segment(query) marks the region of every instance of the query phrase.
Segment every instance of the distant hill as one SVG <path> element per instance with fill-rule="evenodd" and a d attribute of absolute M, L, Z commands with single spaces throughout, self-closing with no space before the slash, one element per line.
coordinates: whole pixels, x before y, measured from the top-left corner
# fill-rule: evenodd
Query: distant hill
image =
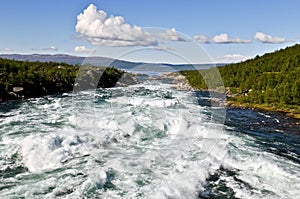
<path fill-rule="evenodd" d="M 115 60 L 111 58 L 101 57 L 84 57 L 74 56 L 62 54 L 57 54 L 53 55 L 47 54 L 34 54 L 30 55 L 12 54 L 0 54 L 0 58 L 14 60 L 22 61 L 37 62 L 37 61 L 42 62 L 48 62 L 65 63 L 73 65 L 80 65 L 84 63 L 100 66 L 110 66 L 114 63 L 115 67 L 127 65 L 125 66 L 133 66 L 139 63 L 127 62 L 128 61 Z"/>
<path fill-rule="evenodd" d="M 292 112 L 300 115 L 300 45 L 298 44 L 293 46 L 260 56 L 256 56 L 255 58 L 239 63 L 226 65 L 218 68 L 223 80 L 225 86 L 230 97 L 229 100 L 234 104 L 238 104 L 250 107 L 255 107 L 270 110 Z M 183 71 L 182 74 L 186 76 L 187 79 L 193 87 L 200 89 L 205 89 L 206 86 L 202 76 L 196 71 Z M 209 77 L 213 79 L 214 75 L 211 70 L 205 70 L 200 73 L 206 78 Z"/>
<path fill-rule="evenodd" d="M 167 72 L 185 70 L 204 69 L 210 68 L 212 66 L 216 66 L 213 64 L 198 64 L 194 65 L 188 64 L 178 64 L 152 63 L 132 62 L 104 57 L 83 57 L 60 54 L 53 55 L 47 54 L 34 54 L 30 55 L 10 54 L 0 54 L 0 58 L 13 60 L 24 61 L 35 62 L 37 61 L 42 62 L 46 62 L 65 63 L 73 65 L 89 64 L 97 66 L 111 66 L 128 71 L 141 72 L 141 73 L 149 71 L 156 72 Z M 217 64 L 217 66 L 224 65 L 222 64 Z"/>

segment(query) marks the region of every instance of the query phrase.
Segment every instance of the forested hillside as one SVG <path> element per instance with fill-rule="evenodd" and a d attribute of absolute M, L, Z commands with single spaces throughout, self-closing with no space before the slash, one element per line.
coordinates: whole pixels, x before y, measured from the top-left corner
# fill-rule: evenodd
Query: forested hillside
<path fill-rule="evenodd" d="M 1 102 L 13 99 L 20 99 L 27 98 L 66 92 L 73 90 L 75 80 L 81 66 L 71 65 L 65 63 L 43 62 L 33 62 L 9 60 L 0 58 L 0 102 Z M 89 89 L 99 87 L 113 87 L 124 74 L 124 71 L 113 68 L 108 68 L 88 66 L 84 66 L 81 73 L 85 75 L 77 80 L 77 86 L 84 89 Z M 99 81 L 90 81 L 92 80 L 101 78 Z"/>
<path fill-rule="evenodd" d="M 300 113 L 300 46 L 298 43 L 297 45 L 271 53 L 266 54 L 262 56 L 257 56 L 254 58 L 241 63 L 231 64 L 218 68 L 223 80 L 225 86 L 231 97 L 229 100 L 251 105 L 260 105 L 263 107 L 268 107 L 273 109 L 271 110 L 281 110 L 290 112 Z M 205 71 L 182 71 L 181 73 L 186 76 L 187 79 L 192 86 L 198 89 L 205 89 L 206 87 L 203 77 L 213 79 L 214 77 L 213 70 L 207 70 Z"/>

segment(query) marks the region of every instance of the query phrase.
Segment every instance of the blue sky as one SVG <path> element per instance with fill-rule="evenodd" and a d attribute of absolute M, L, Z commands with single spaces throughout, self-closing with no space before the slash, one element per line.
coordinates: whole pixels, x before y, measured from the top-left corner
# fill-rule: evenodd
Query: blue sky
<path fill-rule="evenodd" d="M 3 0 L 0 4 L 0 53 L 20 53 L 24 54 L 41 53 L 59 54 L 58 53 L 86 56 L 93 55 L 116 57 L 136 61 L 165 62 L 183 62 L 178 56 L 184 57 L 191 62 L 208 62 L 203 58 L 196 58 L 198 53 L 207 53 L 213 62 L 227 62 L 238 61 L 298 43 L 300 39 L 299 13 L 300 1 L 294 0 L 253 0 L 249 1 L 233 0 L 226 1 L 222 0 L 192 0 L 188 1 L 168 0 L 153 0 L 149 1 L 133 0 L 104 0 L 100 1 L 72 0 Z M 100 23 L 95 23 L 96 19 L 104 15 L 98 13 L 101 9 L 107 14 Z M 100 24 L 105 23 L 113 15 L 110 25 L 104 27 Z M 192 44 L 191 37 L 198 40 L 197 44 Z M 82 17 L 78 21 L 77 16 L 82 13 Z M 145 27 L 158 27 L 149 29 Z M 121 15 L 122 19 L 116 17 Z"/>

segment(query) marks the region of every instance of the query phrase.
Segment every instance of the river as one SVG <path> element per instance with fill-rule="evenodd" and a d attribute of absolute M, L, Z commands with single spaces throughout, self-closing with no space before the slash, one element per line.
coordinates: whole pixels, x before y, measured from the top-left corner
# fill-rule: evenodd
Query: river
<path fill-rule="evenodd" d="M 300 137 L 299 120 L 288 118 L 279 113 L 267 113 L 254 110 L 216 107 L 210 106 L 206 92 L 182 91 L 174 89 L 171 84 L 153 80 L 126 87 L 85 91 L 10 102 L 0 104 L 0 198 L 174 198 L 298 198 L 300 187 Z"/>

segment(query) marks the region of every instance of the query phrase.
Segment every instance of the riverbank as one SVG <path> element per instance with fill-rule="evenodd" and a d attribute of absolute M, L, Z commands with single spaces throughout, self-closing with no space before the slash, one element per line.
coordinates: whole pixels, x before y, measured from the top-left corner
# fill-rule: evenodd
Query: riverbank
<path fill-rule="evenodd" d="M 261 104 L 245 103 L 233 100 L 235 99 L 229 99 L 226 103 L 228 107 L 232 107 L 243 108 L 253 109 L 271 112 L 280 112 L 285 114 L 286 116 L 298 119 L 300 119 L 300 106 L 290 107 L 281 107 L 274 105 L 265 104 Z"/>
<path fill-rule="evenodd" d="M 32 62 L 0 59 L 0 102 L 4 102 L 6 101 L 40 97 L 48 95 L 58 94 L 68 92 L 99 88 L 106 88 L 118 86 L 126 86 L 130 84 L 134 84 L 136 82 L 135 75 L 112 67 L 84 66 L 72 65 L 64 63 L 46 62 Z"/>
<path fill-rule="evenodd" d="M 292 46 L 256 57 L 239 63 L 233 63 L 218 67 L 201 70 L 183 70 L 179 72 L 186 77 L 191 86 L 198 89 L 207 89 L 207 85 L 211 89 L 217 89 L 220 87 L 226 88 L 226 94 L 229 94 L 228 102 L 237 106 L 241 106 L 279 112 L 284 112 L 288 115 L 294 117 L 299 117 L 300 113 L 300 45 L 298 44 Z"/>
<path fill-rule="evenodd" d="M 252 103 L 242 102 L 238 100 L 242 97 L 240 95 L 231 93 L 227 91 L 225 95 L 226 97 L 226 102 L 220 104 L 227 107 L 231 107 L 249 109 L 253 109 L 265 111 L 270 112 L 280 112 L 285 114 L 286 116 L 298 119 L 300 119 L 300 106 L 281 106 L 274 104 L 262 104 Z M 174 88 L 179 90 L 200 91 L 207 91 L 207 89 L 199 89 L 195 87 L 191 86 L 187 79 L 186 80 L 185 76 L 177 72 L 173 73 L 169 73 L 164 75 L 165 78 L 169 78 L 173 79 L 173 83 L 175 84 Z M 213 92 L 218 92 L 217 90 Z"/>

